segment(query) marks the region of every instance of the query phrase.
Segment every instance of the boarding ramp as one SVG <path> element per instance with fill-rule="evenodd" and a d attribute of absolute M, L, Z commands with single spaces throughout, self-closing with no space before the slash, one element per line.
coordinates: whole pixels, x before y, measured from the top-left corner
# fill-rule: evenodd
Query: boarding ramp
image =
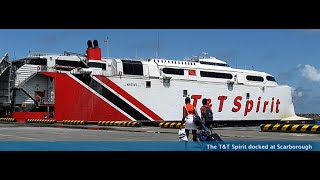
<path fill-rule="evenodd" d="M 6 53 L 2 58 L 0 61 L 0 111 L 3 110 L 4 107 L 6 107 L 10 106 L 11 102 L 10 97 L 10 86 L 11 68 L 11 63 L 9 60 L 8 54 Z"/>

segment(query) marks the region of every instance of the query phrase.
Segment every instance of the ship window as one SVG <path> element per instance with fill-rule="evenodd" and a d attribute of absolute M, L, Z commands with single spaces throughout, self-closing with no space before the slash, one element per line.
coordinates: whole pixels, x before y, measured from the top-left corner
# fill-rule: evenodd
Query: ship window
<path fill-rule="evenodd" d="M 220 66 L 231 67 L 227 64 L 220 63 L 208 62 L 204 61 L 200 61 L 200 64 L 213 65 L 218 66 Z"/>
<path fill-rule="evenodd" d="M 38 65 L 47 65 L 47 59 L 33 59 L 29 61 L 29 64 Z"/>
<path fill-rule="evenodd" d="M 86 67 L 84 63 L 79 61 L 75 61 L 61 60 L 56 60 L 56 64 L 62 66 L 78 67 L 86 68 L 84 67 Z"/>
<path fill-rule="evenodd" d="M 163 72 L 166 74 L 180 75 L 184 75 L 184 69 L 180 69 L 168 68 L 163 68 Z"/>
<path fill-rule="evenodd" d="M 259 76 L 257 76 L 247 75 L 246 78 L 247 80 L 252 81 L 258 81 L 263 82 L 264 80 L 264 78 Z"/>
<path fill-rule="evenodd" d="M 187 97 L 187 90 L 183 90 L 183 97 Z"/>
<path fill-rule="evenodd" d="M 232 79 L 232 74 L 226 73 L 210 72 L 204 71 L 200 71 L 201 78 L 202 77 L 206 77 L 217 78 L 228 79 Z"/>
<path fill-rule="evenodd" d="M 103 63 L 93 62 L 89 62 L 88 65 L 89 67 L 98 68 L 103 68 Z M 105 68 L 105 63 L 104 66 Z"/>
<path fill-rule="evenodd" d="M 151 81 L 146 81 L 146 88 L 150 88 L 151 86 Z"/>
<path fill-rule="evenodd" d="M 268 81 L 272 81 L 276 82 L 275 78 L 271 76 L 266 76 L 266 78 Z"/>
<path fill-rule="evenodd" d="M 141 61 L 126 60 L 122 60 L 123 66 L 123 72 L 124 74 L 135 75 L 143 75 L 143 66 Z"/>

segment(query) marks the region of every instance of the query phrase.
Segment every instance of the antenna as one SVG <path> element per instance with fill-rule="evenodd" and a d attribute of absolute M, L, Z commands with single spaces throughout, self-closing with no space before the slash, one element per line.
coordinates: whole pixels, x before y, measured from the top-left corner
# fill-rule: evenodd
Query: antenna
<path fill-rule="evenodd" d="M 107 35 L 104 40 L 104 42 L 106 46 L 107 54 L 108 59 L 109 57 L 109 38 Z"/>
<path fill-rule="evenodd" d="M 135 58 L 138 59 L 138 48 L 136 48 L 136 53 Z"/>
<path fill-rule="evenodd" d="M 159 31 L 158 34 L 157 44 L 156 53 L 156 60 L 158 58 L 159 54 Z"/>

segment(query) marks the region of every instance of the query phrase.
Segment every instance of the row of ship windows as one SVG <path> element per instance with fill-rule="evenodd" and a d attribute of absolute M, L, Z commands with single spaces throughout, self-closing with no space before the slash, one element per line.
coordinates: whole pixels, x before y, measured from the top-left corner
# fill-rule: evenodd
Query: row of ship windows
<path fill-rule="evenodd" d="M 170 63 L 174 64 L 194 65 L 196 64 L 193 62 L 177 61 L 161 60 L 156 60 L 156 62 L 167 63 L 168 61 L 168 63 L 172 62 Z M 229 67 L 229 65 L 227 64 L 220 63 L 208 62 L 204 61 L 200 61 L 200 64 L 210 65 L 221 66 Z"/>
<path fill-rule="evenodd" d="M 159 63 L 161 62 L 162 63 L 168 63 L 166 62 L 170 63 L 171 62 L 173 64 L 180 64 L 180 62 L 183 66 L 183 64 L 188 65 L 195 65 L 195 63 L 193 62 L 177 61 L 173 61 L 165 60 L 154 60 Z"/>
<path fill-rule="evenodd" d="M 123 73 L 129 75 L 143 75 L 143 68 L 142 64 L 136 63 L 138 64 L 129 63 L 125 63 L 124 61 L 123 66 Z M 228 79 L 232 79 L 233 77 L 233 75 L 229 73 L 210 72 L 206 71 L 200 71 L 200 76 L 203 77 L 217 78 Z M 185 70 L 183 69 L 167 68 L 163 68 L 162 72 L 166 74 L 179 75 L 184 75 Z M 254 81 L 263 82 L 264 80 L 264 78 L 260 76 L 247 75 L 246 78 L 246 79 L 250 81 Z M 266 76 L 266 79 L 269 81 L 276 81 L 274 77 L 270 76 Z"/>
<path fill-rule="evenodd" d="M 224 79 L 232 79 L 233 77 L 233 75 L 229 73 L 220 73 L 216 72 L 200 71 L 200 76 L 203 77 L 219 78 Z M 165 74 L 180 75 L 184 75 L 184 69 L 165 68 L 164 68 L 163 71 Z M 247 75 L 246 78 L 246 79 L 250 81 L 254 81 L 263 82 L 264 80 L 264 78 L 260 76 Z M 269 81 L 276 81 L 274 77 L 270 76 L 266 76 L 266 79 Z"/>
<path fill-rule="evenodd" d="M 143 75 L 143 66 L 141 62 L 139 61 L 132 61 L 122 60 L 123 64 L 123 73 L 129 75 Z M 203 77 L 217 78 L 226 79 L 232 79 L 233 75 L 229 73 L 210 72 L 206 71 L 200 71 L 200 76 Z M 179 75 L 184 75 L 184 69 L 167 68 L 163 68 L 163 72 L 166 74 Z M 246 75 L 246 79 L 250 81 L 254 81 L 263 82 L 264 78 L 260 76 Z M 88 65 L 91 67 L 97 67 L 101 68 L 105 70 L 105 64 L 103 65 L 99 63 L 89 63 Z M 267 81 L 276 81 L 274 77 L 270 76 L 266 76 Z"/>

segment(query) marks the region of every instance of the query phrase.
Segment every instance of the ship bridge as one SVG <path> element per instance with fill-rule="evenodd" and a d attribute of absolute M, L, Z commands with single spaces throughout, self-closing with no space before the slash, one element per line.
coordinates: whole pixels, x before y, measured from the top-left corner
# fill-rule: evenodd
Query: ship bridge
<path fill-rule="evenodd" d="M 208 65 L 221 66 L 230 67 L 226 62 L 218 59 L 214 57 L 211 57 L 207 58 L 199 58 L 198 60 L 200 64 Z"/>

